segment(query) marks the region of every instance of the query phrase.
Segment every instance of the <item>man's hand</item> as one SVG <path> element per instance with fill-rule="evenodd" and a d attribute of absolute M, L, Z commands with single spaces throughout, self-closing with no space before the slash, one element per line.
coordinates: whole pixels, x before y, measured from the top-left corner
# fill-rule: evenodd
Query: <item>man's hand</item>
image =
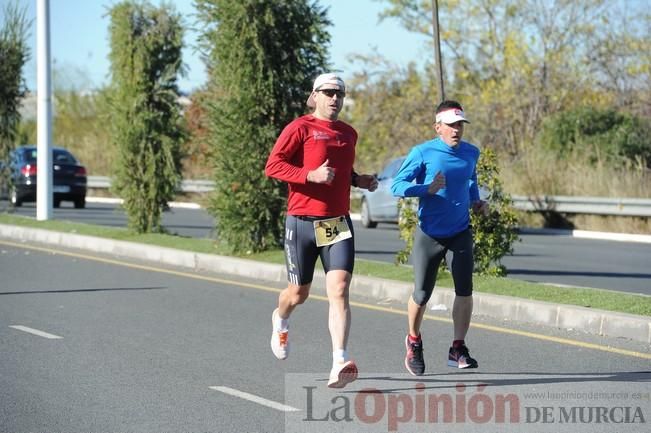
<path fill-rule="evenodd" d="M 308 172 L 307 179 L 308 182 L 321 184 L 322 183 L 330 184 L 333 180 L 335 175 L 335 170 L 328 166 L 329 161 L 330 160 L 326 159 L 323 164 L 316 169 Z"/>
<path fill-rule="evenodd" d="M 376 176 L 367 174 L 357 175 L 356 182 L 358 188 L 366 189 L 372 192 L 376 190 L 378 186 L 378 182 Z"/>
<path fill-rule="evenodd" d="M 489 215 L 490 210 L 488 202 L 481 200 L 479 200 L 472 203 L 472 208 L 473 212 L 480 215 L 485 217 Z"/>
<path fill-rule="evenodd" d="M 428 187 L 428 194 L 433 195 L 435 195 L 438 191 L 446 186 L 446 181 L 445 177 L 441 171 L 439 171 L 435 176 L 433 180 Z"/>

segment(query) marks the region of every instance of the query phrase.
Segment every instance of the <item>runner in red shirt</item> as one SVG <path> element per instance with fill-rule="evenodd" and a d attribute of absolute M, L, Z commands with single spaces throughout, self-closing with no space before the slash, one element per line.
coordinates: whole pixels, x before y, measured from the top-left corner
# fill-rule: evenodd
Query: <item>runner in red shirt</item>
<path fill-rule="evenodd" d="M 284 242 L 289 286 L 280 293 L 277 309 L 273 312 L 271 345 L 274 355 L 280 359 L 286 359 L 289 353 L 288 320 L 293 310 L 308 298 L 316 261 L 320 257 L 326 276 L 326 288 L 329 301 L 329 328 L 332 340 L 333 364 L 328 383 L 329 387 L 340 388 L 357 379 L 357 366 L 350 358 L 346 349 L 350 326 L 349 288 L 354 264 L 354 247 L 353 226 L 349 215 L 350 185 L 374 191 L 378 186 L 374 175 L 359 175 L 353 171 L 357 133 L 351 126 L 337 119 L 345 96 L 345 83 L 335 74 L 321 74 L 316 79 L 307 104 L 315 111 L 292 121 L 280 134 L 268 159 L 265 170 L 266 175 L 288 183 L 289 190 Z"/>

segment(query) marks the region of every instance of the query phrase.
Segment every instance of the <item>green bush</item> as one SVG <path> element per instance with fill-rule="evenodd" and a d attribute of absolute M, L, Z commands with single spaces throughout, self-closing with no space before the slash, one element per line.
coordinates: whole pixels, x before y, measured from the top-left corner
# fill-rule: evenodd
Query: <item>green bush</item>
<path fill-rule="evenodd" d="M 499 171 L 496 153 L 491 149 L 483 149 L 477 166 L 478 183 L 489 192 L 486 198 L 491 208 L 488 217 L 481 217 L 471 213 L 471 223 L 474 235 L 474 246 L 475 272 L 483 275 L 506 276 L 506 269 L 501 263 L 501 258 L 513 252 L 513 243 L 518 239 L 517 230 L 517 218 L 510 195 L 505 192 L 499 177 Z"/>
<path fill-rule="evenodd" d="M 9 160 L 9 154 L 15 146 L 19 133 L 20 115 L 19 108 L 21 99 L 25 93 L 26 89 L 22 74 L 22 70 L 30 55 L 27 40 L 27 36 L 29 24 L 25 16 L 26 12 L 24 8 L 19 8 L 18 4 L 11 3 L 3 6 L 0 12 L 0 143 L 0 191 L 9 191 L 13 188 L 11 174 L 9 166 L 1 163 Z"/>
<path fill-rule="evenodd" d="M 594 161 L 603 158 L 616 162 L 622 158 L 634 161 L 643 160 L 651 169 L 651 124 L 649 120 L 613 110 L 603 110 L 590 107 L 585 107 L 574 110 L 561 112 L 546 119 L 536 140 L 545 148 L 553 151 L 561 157 L 565 157 L 576 152 L 590 152 Z"/>
<path fill-rule="evenodd" d="M 210 210 L 215 217 L 217 235 L 232 251 L 240 253 L 255 252 L 280 247 L 284 233 L 284 218 L 286 187 L 283 183 L 265 178 L 265 163 L 279 133 L 290 121 L 304 113 L 306 99 L 315 76 L 325 68 L 329 36 L 325 29 L 328 24 L 325 11 L 315 3 L 304 0 L 198 0 L 196 4 L 203 27 L 202 42 L 206 51 L 210 77 L 204 102 L 212 156 L 215 172 L 215 191 L 212 196 Z"/>
<path fill-rule="evenodd" d="M 148 3 L 127 0 L 113 6 L 109 13 L 111 20 L 111 51 L 110 55 L 112 80 L 108 96 L 112 131 L 111 138 L 117 151 L 112 189 L 123 199 L 129 227 L 140 233 L 162 231 L 161 214 L 166 203 L 173 199 L 180 179 L 180 144 L 184 137 L 183 123 L 176 101 L 178 96 L 177 77 L 181 70 L 181 55 L 183 33 L 180 16 L 168 5 L 157 8 Z"/>

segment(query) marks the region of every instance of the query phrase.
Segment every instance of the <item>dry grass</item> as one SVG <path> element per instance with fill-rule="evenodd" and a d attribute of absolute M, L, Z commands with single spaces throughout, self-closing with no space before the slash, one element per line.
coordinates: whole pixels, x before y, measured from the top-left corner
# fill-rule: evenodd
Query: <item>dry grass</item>
<path fill-rule="evenodd" d="M 651 234 L 651 219 L 647 218 L 619 217 L 612 217 L 589 215 L 578 215 L 571 219 L 576 228 L 579 229 L 619 233 L 644 234 L 646 235 Z"/>
<path fill-rule="evenodd" d="M 570 224 L 576 229 L 581 230 L 599 231 L 617 233 L 642 234 L 646 235 L 651 234 L 651 219 L 638 217 L 622 217 L 608 216 L 586 215 L 572 215 L 565 217 L 565 221 Z M 518 218 L 519 224 L 523 227 L 546 227 L 547 223 L 540 214 L 528 212 L 518 212 Z"/>
<path fill-rule="evenodd" d="M 651 198 L 651 172 L 643 162 L 627 163 L 617 166 L 591 153 L 575 154 L 563 159 L 545 152 L 538 148 L 533 148 L 522 156 L 514 160 L 501 160 L 501 178 L 506 192 L 516 195 L 558 195 L 627 198 Z M 651 233 L 651 220 L 646 218 L 620 217 L 585 215 L 568 215 L 563 219 L 577 229 L 613 232 L 647 234 Z M 540 214 L 521 213 L 519 220 L 521 225 L 531 227 L 542 227 L 549 223 Z"/>
<path fill-rule="evenodd" d="M 560 195 L 606 197 L 651 198 L 651 172 L 641 161 L 624 163 L 619 166 L 615 166 L 611 163 L 590 153 L 578 153 L 563 159 L 537 148 L 532 148 L 529 152 L 514 160 L 502 160 L 501 169 L 501 178 L 506 190 L 511 194 L 532 195 Z"/>

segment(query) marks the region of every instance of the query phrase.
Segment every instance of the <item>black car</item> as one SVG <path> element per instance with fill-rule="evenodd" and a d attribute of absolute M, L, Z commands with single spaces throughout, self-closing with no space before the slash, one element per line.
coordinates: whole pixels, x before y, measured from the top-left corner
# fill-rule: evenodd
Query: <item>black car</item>
<path fill-rule="evenodd" d="M 53 206 L 56 208 L 60 206 L 61 201 L 73 201 L 75 208 L 84 208 L 86 203 L 87 183 L 87 170 L 68 150 L 58 147 L 52 147 L 53 175 Z M 23 202 L 31 202 L 36 201 L 37 171 L 37 147 L 32 145 L 19 147 L 11 152 L 10 161 L 14 186 L 9 195 L 11 202 L 16 206 L 21 206 Z"/>

